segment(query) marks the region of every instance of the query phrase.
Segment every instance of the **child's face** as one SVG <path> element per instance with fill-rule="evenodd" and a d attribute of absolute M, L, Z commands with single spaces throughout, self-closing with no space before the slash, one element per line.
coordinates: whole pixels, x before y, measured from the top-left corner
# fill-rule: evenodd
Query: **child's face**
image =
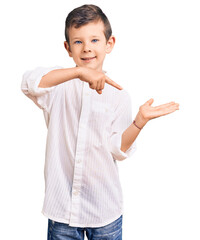
<path fill-rule="evenodd" d="M 111 52 L 115 42 L 115 38 L 112 35 L 106 44 L 106 39 L 104 33 L 104 25 L 101 20 L 97 22 L 92 22 L 82 26 L 79 28 L 71 27 L 69 30 L 69 39 L 70 47 L 66 41 L 65 40 L 64 45 L 69 54 L 70 57 L 72 57 L 77 66 L 82 67 L 89 67 L 96 70 L 101 71 L 102 71 L 103 62 L 106 54 Z"/>

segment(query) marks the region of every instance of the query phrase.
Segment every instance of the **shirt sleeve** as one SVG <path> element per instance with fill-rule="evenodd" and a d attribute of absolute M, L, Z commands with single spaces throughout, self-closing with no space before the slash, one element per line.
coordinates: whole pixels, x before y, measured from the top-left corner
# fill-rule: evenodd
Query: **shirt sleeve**
<path fill-rule="evenodd" d="M 22 92 L 28 97 L 40 108 L 48 112 L 51 106 L 55 90 L 55 89 L 58 85 L 46 88 L 42 88 L 38 87 L 38 86 L 40 82 L 41 78 L 49 72 L 55 69 L 60 69 L 64 67 L 59 66 L 55 66 L 53 67 L 38 67 L 30 71 L 26 71 L 23 75 L 22 77 L 21 88 Z"/>
<path fill-rule="evenodd" d="M 116 160 L 124 160 L 129 157 L 132 156 L 136 149 L 136 141 L 134 141 L 130 147 L 126 150 L 126 152 L 121 151 L 121 145 L 122 135 L 125 130 L 131 125 L 133 121 L 132 118 L 132 110 L 131 99 L 127 91 L 127 96 L 122 100 L 121 101 L 116 110 L 115 117 L 115 118 L 112 123 L 111 129 L 111 134 L 108 141 L 109 143 L 109 149 L 115 161 Z"/>

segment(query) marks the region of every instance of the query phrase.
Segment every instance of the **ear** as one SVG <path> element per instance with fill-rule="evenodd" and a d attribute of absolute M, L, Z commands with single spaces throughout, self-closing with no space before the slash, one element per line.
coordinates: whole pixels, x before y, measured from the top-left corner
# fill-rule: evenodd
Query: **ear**
<path fill-rule="evenodd" d="M 64 46 L 67 51 L 69 55 L 69 57 L 72 57 L 72 53 L 70 49 L 70 47 L 67 41 L 64 41 Z"/>
<path fill-rule="evenodd" d="M 113 36 L 111 36 L 107 42 L 106 47 L 106 53 L 110 53 L 112 50 L 115 44 L 115 37 Z"/>

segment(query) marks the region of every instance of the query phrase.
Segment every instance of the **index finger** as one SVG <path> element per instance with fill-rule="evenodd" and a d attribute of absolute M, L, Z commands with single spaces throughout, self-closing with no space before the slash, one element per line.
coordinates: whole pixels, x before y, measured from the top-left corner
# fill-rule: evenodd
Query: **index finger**
<path fill-rule="evenodd" d="M 124 89 L 123 88 L 115 82 L 108 77 L 106 75 L 106 79 L 105 82 L 116 88 L 120 90 Z"/>

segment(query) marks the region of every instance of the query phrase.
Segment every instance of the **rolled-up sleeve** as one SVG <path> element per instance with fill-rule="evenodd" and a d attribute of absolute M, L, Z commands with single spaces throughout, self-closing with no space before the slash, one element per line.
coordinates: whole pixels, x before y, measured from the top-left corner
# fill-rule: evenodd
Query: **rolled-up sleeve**
<path fill-rule="evenodd" d="M 22 77 L 21 88 L 22 92 L 28 97 L 40 108 L 48 112 L 51 106 L 56 86 L 53 86 L 48 88 L 44 88 L 38 87 L 42 77 L 52 70 L 64 68 L 60 66 L 55 66 L 53 67 L 38 67 L 30 71 L 26 71 L 23 75 Z"/>
<path fill-rule="evenodd" d="M 112 123 L 111 130 L 112 128 L 111 134 L 108 141 L 109 143 L 109 148 L 112 155 L 115 160 L 124 160 L 129 157 L 132 156 L 136 149 L 136 141 L 134 141 L 130 147 L 124 152 L 120 149 L 121 147 L 122 135 L 125 130 L 131 125 L 133 121 L 132 118 L 132 107 L 130 95 L 129 96 L 128 91 L 125 99 L 122 99 L 118 105 L 118 106 L 115 112 L 115 118 Z"/>

